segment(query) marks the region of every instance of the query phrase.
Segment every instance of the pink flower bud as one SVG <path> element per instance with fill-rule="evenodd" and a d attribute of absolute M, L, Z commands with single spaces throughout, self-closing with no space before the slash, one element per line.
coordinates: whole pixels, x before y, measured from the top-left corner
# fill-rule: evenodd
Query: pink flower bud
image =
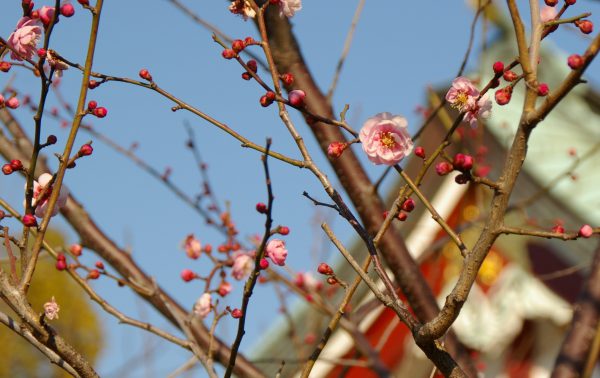
<path fill-rule="evenodd" d="M 92 270 L 88 273 L 87 278 L 93 280 L 98 279 L 100 276 L 100 272 L 98 270 L 94 269 L 95 270 Z"/>
<path fill-rule="evenodd" d="M 406 221 L 407 217 L 408 217 L 407 213 L 403 212 L 400 212 L 399 214 L 398 212 L 397 219 L 403 222 Z"/>
<path fill-rule="evenodd" d="M 509 103 L 511 98 L 512 92 L 512 88 L 510 86 L 500 89 L 495 92 L 495 99 L 498 105 L 505 105 Z"/>
<path fill-rule="evenodd" d="M 64 260 L 57 260 L 55 266 L 57 270 L 62 271 L 66 269 L 67 267 L 66 261 Z"/>
<path fill-rule="evenodd" d="M 348 144 L 343 142 L 333 142 L 328 146 L 327 153 L 331 158 L 339 158 L 347 147 L 348 147 Z"/>
<path fill-rule="evenodd" d="M 95 264 L 96 268 L 101 269 L 99 270 L 104 270 L 105 268 L 103 262 L 99 261 L 98 260 Z"/>
<path fill-rule="evenodd" d="M 268 268 L 269 267 L 269 263 L 267 259 L 266 258 L 262 258 L 259 262 L 259 265 L 262 270 L 264 270 Z"/>
<path fill-rule="evenodd" d="M 31 214 L 25 214 L 22 219 L 22 221 L 25 227 L 37 227 L 37 221 L 35 217 Z"/>
<path fill-rule="evenodd" d="M 267 212 L 267 205 L 261 202 L 260 202 L 256 204 L 256 211 L 262 214 L 266 214 Z"/>
<path fill-rule="evenodd" d="M 231 311 L 231 315 L 234 319 L 238 319 L 242 317 L 243 313 L 240 309 L 236 308 Z"/>
<path fill-rule="evenodd" d="M 86 144 L 82 145 L 79 151 L 79 154 L 82 156 L 88 156 L 92 154 L 93 152 L 93 147 L 89 144 Z"/>
<path fill-rule="evenodd" d="M 10 108 L 13 109 L 14 109 L 18 108 L 20 104 L 18 99 L 15 97 L 11 97 L 10 99 L 6 100 L 6 101 L 5 105 Z"/>
<path fill-rule="evenodd" d="M 574 69 L 578 69 L 579 68 L 583 65 L 584 61 L 582 57 L 580 55 L 576 54 L 573 54 L 569 56 L 567 62 L 570 68 Z"/>
<path fill-rule="evenodd" d="M 453 170 L 453 165 L 445 161 L 442 162 L 438 163 L 437 163 L 435 167 L 436 173 L 441 176 L 447 175 L 449 173 Z"/>
<path fill-rule="evenodd" d="M 64 3 L 60 8 L 60 14 L 66 17 L 71 17 L 74 15 L 75 11 L 75 10 L 72 4 L 70 3 Z"/>
<path fill-rule="evenodd" d="M 285 84 L 283 85 L 289 86 L 293 84 L 294 80 L 294 76 L 290 73 L 286 73 L 281 76 L 282 82 Z"/>
<path fill-rule="evenodd" d="M 557 224 L 552 228 L 552 232 L 556 233 L 560 233 L 561 234 L 565 232 L 564 228 L 561 224 Z"/>
<path fill-rule="evenodd" d="M 327 275 L 333 275 L 334 273 L 333 269 L 328 264 L 323 262 L 324 263 L 320 263 L 317 269 L 317 270 L 320 274 Z"/>
<path fill-rule="evenodd" d="M 592 236 L 593 232 L 593 230 L 591 226 L 587 224 L 584 224 L 580 229 L 578 233 L 579 236 L 584 238 L 588 238 Z"/>
<path fill-rule="evenodd" d="M 148 81 L 152 81 L 152 76 L 147 69 L 141 69 L 139 72 L 139 76 L 143 79 L 147 80 Z"/>
<path fill-rule="evenodd" d="M 290 104 L 295 107 L 302 107 L 304 104 L 304 100 L 306 96 L 305 92 L 301 90 L 292 90 L 288 95 L 288 99 Z"/>
<path fill-rule="evenodd" d="M 544 96 L 548 95 L 549 91 L 549 88 L 547 84 L 545 83 L 540 83 L 538 86 L 538 95 L 540 96 Z"/>
<path fill-rule="evenodd" d="M 414 151 L 415 155 L 423 159 L 425 159 L 426 155 L 425 154 L 425 149 L 421 146 L 417 146 Z"/>
<path fill-rule="evenodd" d="M 591 21 L 587 20 L 584 20 L 580 21 L 576 21 L 575 24 L 578 28 L 579 26 L 580 31 L 585 34 L 589 34 L 593 32 L 593 24 Z"/>
<path fill-rule="evenodd" d="M 518 77 L 516 73 L 510 70 L 508 70 L 503 73 L 503 78 L 507 81 L 511 82 L 517 79 L 517 77 Z"/>
<path fill-rule="evenodd" d="M 184 269 L 183 271 L 182 269 L 181 275 L 180 275 L 183 281 L 188 282 L 189 282 L 196 278 L 197 277 L 196 273 L 188 269 Z"/>
<path fill-rule="evenodd" d="M 79 244 L 72 244 L 69 249 L 70 252 L 75 256 L 81 256 L 82 254 L 82 246 Z"/>
<path fill-rule="evenodd" d="M 495 74 L 499 74 L 503 72 L 504 70 L 504 66 L 503 62 L 499 61 L 498 61 L 493 64 L 493 70 Z"/>
<path fill-rule="evenodd" d="M 286 258 L 287 258 L 288 252 L 285 246 L 285 241 L 278 239 L 271 239 L 267 244 L 265 249 L 267 257 L 269 257 L 275 264 L 280 266 L 284 266 Z"/>
<path fill-rule="evenodd" d="M 106 117 L 107 113 L 107 109 L 104 107 L 98 107 L 94 109 L 93 109 L 92 113 L 97 117 L 99 118 L 103 118 Z"/>
<path fill-rule="evenodd" d="M 217 293 L 222 297 L 224 297 L 229 294 L 232 290 L 232 286 L 229 282 L 223 281 L 219 286 L 217 290 Z"/>
<path fill-rule="evenodd" d="M 415 207 L 415 201 L 411 198 L 407 198 L 404 202 L 401 207 L 403 211 L 409 212 L 413 211 Z"/>
<path fill-rule="evenodd" d="M 248 67 L 251 71 L 256 73 L 258 68 L 256 60 L 252 60 L 254 59 L 250 60 L 246 63 Z"/>

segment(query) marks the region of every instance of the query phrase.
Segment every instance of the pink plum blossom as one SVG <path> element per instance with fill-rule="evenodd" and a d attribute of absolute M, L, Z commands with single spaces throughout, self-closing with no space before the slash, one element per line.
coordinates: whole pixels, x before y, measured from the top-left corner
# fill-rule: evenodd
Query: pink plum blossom
<path fill-rule="evenodd" d="M 454 108 L 461 112 L 465 112 L 463 120 L 470 123 L 472 127 L 477 126 L 478 119 L 490 117 L 492 104 L 487 95 L 487 94 L 479 98 L 480 93 L 469 79 L 464 77 L 458 77 L 452 81 L 452 85 L 446 95 L 446 99 L 450 104 Z"/>
<path fill-rule="evenodd" d="M 35 210 L 35 216 L 41 218 L 44 216 L 48 206 L 48 200 L 50 197 L 53 188 L 51 187 L 46 191 L 43 198 L 39 198 L 43 191 L 52 179 L 52 175 L 48 173 L 44 173 L 39 176 L 38 181 L 34 181 L 32 206 L 37 206 Z M 68 189 L 63 185 L 60 190 L 56 205 L 53 210 L 51 216 L 54 216 L 58 213 L 59 209 L 65 206 L 69 193 Z"/>
<path fill-rule="evenodd" d="M 194 313 L 202 318 L 205 318 L 210 312 L 212 307 L 211 300 L 211 294 L 209 293 L 205 293 L 200 296 L 200 297 L 196 302 L 193 309 Z"/>
<path fill-rule="evenodd" d="M 188 257 L 194 259 L 198 259 L 202 253 L 202 249 L 200 241 L 192 234 L 190 234 L 183 240 L 182 247 L 185 251 Z"/>
<path fill-rule="evenodd" d="M 51 301 L 47 302 L 43 305 L 44 309 L 44 313 L 45 317 L 49 320 L 58 319 L 58 313 L 60 309 L 59 305 L 56 302 L 54 297 L 52 297 Z"/>
<path fill-rule="evenodd" d="M 14 32 L 9 37 L 7 41 L 8 45 L 15 51 L 11 51 L 11 58 L 20 61 L 24 59 L 31 59 L 36 52 L 37 48 L 36 47 L 41 37 L 42 29 L 37 20 L 30 19 L 29 17 L 22 17 L 19 21 Z"/>
<path fill-rule="evenodd" d="M 234 261 L 231 273 L 233 277 L 237 280 L 242 280 L 250 275 L 254 268 L 254 260 L 249 254 L 245 253 L 237 253 L 234 258 Z"/>
<path fill-rule="evenodd" d="M 266 255 L 272 260 L 275 265 L 284 266 L 286 258 L 287 258 L 288 252 L 285 246 L 285 241 L 278 239 L 272 239 L 267 243 L 266 248 Z"/>
<path fill-rule="evenodd" d="M 302 9 L 302 4 L 301 0 L 280 0 L 279 4 L 280 8 L 280 15 L 281 17 L 285 16 L 289 18 L 289 17 L 293 17 L 295 13 L 296 12 Z"/>
<path fill-rule="evenodd" d="M 17 97 L 12 97 L 7 100 L 6 99 L 5 105 L 9 108 L 13 109 L 17 109 L 20 105 L 20 103 Z"/>
<path fill-rule="evenodd" d="M 412 151 L 413 147 L 413 143 L 407 131 L 407 120 L 403 117 L 386 112 L 375 115 L 367 120 L 360 131 L 359 138 L 362 144 L 362 148 L 367 155 L 370 161 L 376 164 L 394 165 L 398 163 Z"/>
<path fill-rule="evenodd" d="M 231 293 L 232 289 L 232 285 L 229 282 L 223 281 L 219 286 L 217 290 L 217 292 L 220 296 L 224 297 L 230 293 Z"/>

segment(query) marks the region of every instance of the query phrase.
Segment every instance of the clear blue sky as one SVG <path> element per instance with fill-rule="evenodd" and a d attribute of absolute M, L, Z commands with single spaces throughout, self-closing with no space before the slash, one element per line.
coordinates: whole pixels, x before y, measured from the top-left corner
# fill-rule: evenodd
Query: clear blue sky
<path fill-rule="evenodd" d="M 105 1 L 94 71 L 135 78 L 142 67 L 150 70 L 157 84 L 260 144 L 272 136 L 274 150 L 299 156 L 278 117 L 276 107 L 261 108 L 258 101 L 263 92 L 255 83 L 240 80 L 241 69 L 236 63 L 220 58 L 221 48 L 212 41 L 210 32 L 199 26 L 166 1 Z M 424 102 L 425 87 L 449 82 L 455 76 L 467 46 L 472 11 L 464 1 L 367 1 L 334 100 L 337 113 L 349 103 L 348 119 L 357 130 L 367 117 L 385 111 L 406 116 L 412 128 L 420 122 L 414 108 Z M 94 142 L 94 155 L 67 173 L 65 182 L 105 231 L 120 245 L 130 248 L 138 263 L 183 304 L 190 307 L 201 293 L 201 284 L 184 284 L 178 276 L 182 268 L 203 271 L 206 257 L 190 263 L 178 245 L 189 232 L 216 246 L 221 240 L 194 212 L 175 197 L 166 188 L 100 142 Z M 200 119 L 184 112 L 171 112 L 171 103 L 151 91 L 112 82 L 89 93 L 89 98 L 108 108 L 108 118 L 91 120 L 97 129 L 125 146 L 139 142 L 138 155 L 160 170 L 167 166 L 173 167 L 172 179 L 191 195 L 199 191 L 199 176 L 190 153 L 184 146 L 186 134 L 183 124 L 186 120 L 194 127 L 202 154 L 207 161 L 214 190 L 221 201 L 230 201 L 233 216 L 243 236 L 262 232 L 263 218 L 254 211 L 254 203 L 266 200 L 262 166 L 257 152 L 240 148 L 239 143 Z M 326 198 L 314 176 L 272 160 L 271 169 L 275 197 L 275 223 L 289 225 L 289 265 L 296 270 L 314 269 L 319 261 L 329 260 L 334 249 L 319 242 L 322 238 L 317 219 L 332 218 L 331 212 L 318 211 L 300 194 L 305 190 L 318 198 Z M 103 316 L 108 342 L 97 368 L 103 377 L 163 377 L 187 360 L 190 354 L 136 329 L 118 324 L 114 318 Z M 339 0 L 323 1 L 304 0 L 304 8 L 291 20 L 310 68 L 323 89 L 328 89 L 357 1 Z M 61 20 L 52 39 L 52 48 L 72 61 L 83 62 L 90 17 L 75 3 L 75 17 Z M 226 1 L 184 1 L 188 6 L 232 37 L 256 36 L 254 25 L 228 13 Z M 242 352 L 256 343 L 261 332 L 277 317 L 277 303 L 271 289 L 259 288 L 250 310 L 248 331 L 242 345 Z M 172 329 L 156 312 L 124 290 L 101 280 L 94 286 L 126 314 Z M 13 0 L 0 11 L 0 35 L 7 38 L 20 16 L 20 1 Z M 582 52 L 587 41 L 572 31 L 562 29 L 553 40 L 570 52 Z M 62 92 L 68 101 L 76 103 L 80 73 L 70 70 L 65 73 Z M 0 192 L 10 194 L 17 205 L 23 180 L 11 176 L 0 181 Z M 315 158 L 324 169 L 330 171 L 303 122 L 293 115 Z M 17 70 L 16 87 L 36 97 L 38 89 L 25 72 Z M 569 15 L 600 10 L 598 2 L 580 1 Z M 44 134 L 55 133 L 63 142 L 67 132 L 49 118 L 44 125 Z M 226 340 L 234 336 L 233 320 L 227 318 L 219 331 Z M 339 220 L 334 220 L 335 228 L 345 241 L 351 240 L 352 232 Z M 31 115 L 24 108 L 15 112 L 27 129 L 32 130 Z M 239 291 L 229 296 L 225 302 L 235 308 L 240 302 Z M 383 170 L 364 161 L 374 178 Z M 57 222 L 73 241 L 78 240 L 66 224 Z M 598 63 L 591 67 L 590 75 L 598 83 Z M 140 358 L 125 371 L 118 370 L 136 356 Z M 475 61 L 481 43 L 476 43 L 471 61 Z M 79 145 L 90 139 L 89 135 L 80 133 Z M 0 75 L 0 87 L 5 84 L 9 75 Z M 49 0 L 36 2 L 37 6 L 54 4 Z M 57 104 L 54 95 L 47 104 Z M 151 358 L 140 360 L 146 352 Z"/>

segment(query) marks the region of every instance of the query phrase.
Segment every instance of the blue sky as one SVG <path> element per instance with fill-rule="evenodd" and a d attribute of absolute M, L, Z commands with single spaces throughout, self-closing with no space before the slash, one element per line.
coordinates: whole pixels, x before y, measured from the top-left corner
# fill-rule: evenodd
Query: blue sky
<path fill-rule="evenodd" d="M 276 107 L 261 108 L 258 101 L 263 92 L 255 83 L 240 80 L 241 68 L 234 62 L 221 59 L 221 48 L 211 40 L 211 33 L 199 26 L 166 1 L 105 1 L 94 71 L 134 78 L 142 67 L 150 70 L 157 84 L 260 144 L 271 136 L 274 150 L 300 157 L 278 117 Z M 349 103 L 348 120 L 357 130 L 367 117 L 383 111 L 405 115 L 412 130 L 421 121 L 414 108 L 424 103 L 425 88 L 450 82 L 459 68 L 468 40 L 473 11 L 462 1 L 426 1 L 409 2 L 375 1 L 366 4 L 333 101 L 337 113 Z M 206 258 L 190 262 L 178 245 L 189 232 L 214 246 L 222 240 L 195 212 L 172 195 L 163 185 L 135 167 L 133 163 L 96 140 L 93 156 L 78 163 L 78 168 L 68 172 L 65 182 L 105 231 L 119 244 L 130 249 L 137 262 L 179 301 L 190 308 L 203 289 L 200 284 L 184 284 L 178 276 L 182 268 L 206 270 Z M 103 120 L 89 119 L 99 131 L 125 146 L 139 142 L 138 155 L 159 170 L 172 166 L 172 180 L 192 196 L 200 190 L 200 177 L 185 143 L 184 121 L 192 124 L 201 153 L 207 162 L 214 191 L 222 203 L 229 201 L 234 219 L 243 237 L 262 232 L 263 218 L 253 210 L 256 202 L 267 200 L 259 153 L 239 147 L 239 143 L 207 123 L 181 111 L 173 113 L 169 101 L 148 90 L 112 82 L 90 92 L 89 97 L 108 109 L 109 115 Z M 317 219 L 329 219 L 343 240 L 351 241 L 353 232 L 326 210 L 316 210 L 301 194 L 305 190 L 317 198 L 325 198 L 323 190 L 311 174 L 272 160 L 270 166 L 276 200 L 274 213 L 275 223 L 289 226 L 292 232 L 286 238 L 290 253 L 288 263 L 295 270 L 314 269 L 320 261 L 330 261 L 335 251 L 322 238 Z M 292 21 L 308 65 L 322 88 L 328 89 L 358 0 L 307 1 Z M 141 331 L 117 323 L 116 319 L 104 316 L 108 344 L 97 367 L 102 376 L 163 377 L 189 359 L 189 354 Z M 70 60 L 83 63 L 90 18 L 76 3 L 75 17 L 61 20 L 52 39 L 52 48 Z M 195 12 L 234 38 L 257 37 L 254 25 L 228 13 L 225 1 L 185 1 Z M 255 290 L 256 300 L 250 307 L 249 324 L 241 351 L 248 350 L 277 315 L 277 299 L 269 288 Z M 165 320 L 125 290 L 101 279 L 95 286 L 109 301 L 128 314 L 172 330 Z M 583 52 L 587 40 L 571 30 L 559 30 L 553 40 L 568 52 Z M 20 2 L 4 5 L 0 17 L 0 35 L 7 38 L 20 16 Z M 61 91 L 68 102 L 76 103 L 80 74 L 70 69 L 65 73 Z M 328 172 L 330 171 L 307 128 L 296 114 L 291 114 L 317 162 Z M 22 179 L 12 176 L 0 179 L 0 190 L 19 204 Z M 36 98 L 38 89 L 25 71 L 13 70 L 17 74 L 15 86 Z M 54 133 L 64 142 L 66 130 L 49 117 L 44 124 L 44 135 Z M 600 10 L 597 2 L 581 1 L 569 15 Z M 219 331 L 226 340 L 234 337 L 234 321 L 227 318 Z M 32 130 L 31 115 L 24 108 L 14 112 L 28 130 Z M 132 359 L 145 353 L 152 357 L 132 363 L 126 371 L 117 370 Z M 374 178 L 383 170 L 363 159 L 363 163 Z M 66 224 L 57 219 L 57 224 L 73 241 L 78 240 Z M 241 300 L 237 291 L 225 302 L 235 308 Z M 593 82 L 598 83 L 598 65 L 596 61 L 589 72 Z M 470 63 L 475 62 L 481 43 L 477 37 Z M 83 132 L 78 137 L 78 145 L 91 139 Z M 6 83 L 9 75 L 0 75 L 0 87 Z M 54 1 L 37 1 L 36 6 L 51 5 Z M 48 105 L 57 105 L 56 98 L 51 95 Z"/>

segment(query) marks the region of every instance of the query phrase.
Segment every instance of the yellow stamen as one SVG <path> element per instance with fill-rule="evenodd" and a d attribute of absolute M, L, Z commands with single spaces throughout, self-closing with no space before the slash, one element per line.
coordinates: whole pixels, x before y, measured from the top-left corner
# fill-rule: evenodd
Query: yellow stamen
<path fill-rule="evenodd" d="M 394 148 L 396 146 L 396 142 L 391 133 L 389 132 L 381 132 L 380 137 L 380 143 L 384 146 L 390 149 Z"/>

